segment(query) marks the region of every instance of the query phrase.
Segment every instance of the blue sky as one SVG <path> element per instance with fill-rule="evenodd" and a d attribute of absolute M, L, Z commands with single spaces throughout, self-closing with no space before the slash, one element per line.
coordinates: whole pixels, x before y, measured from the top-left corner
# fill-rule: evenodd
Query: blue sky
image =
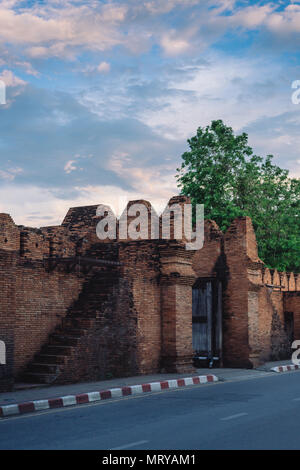
<path fill-rule="evenodd" d="M 0 107 L 0 211 L 10 213 L 18 224 L 34 226 L 59 224 L 70 206 L 102 203 L 111 204 L 118 213 L 129 199 L 144 198 L 150 200 L 157 209 L 162 209 L 167 200 L 177 192 L 175 176 L 182 152 L 187 148 L 186 140 L 196 133 L 197 127 L 208 125 L 212 119 L 222 119 L 237 132 L 248 132 L 250 145 L 261 155 L 274 154 L 276 162 L 289 170 L 293 176 L 300 177 L 300 106 L 292 103 L 292 82 L 300 78 L 300 2 L 279 1 L 187 0 L 70 1 L 52 0 L 36 1 L 0 0 L 0 80 L 6 84 L 8 102 Z"/>

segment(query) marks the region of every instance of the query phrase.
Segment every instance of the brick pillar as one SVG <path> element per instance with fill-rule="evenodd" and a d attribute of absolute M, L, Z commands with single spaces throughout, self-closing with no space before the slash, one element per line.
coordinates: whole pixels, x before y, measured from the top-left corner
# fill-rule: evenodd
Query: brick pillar
<path fill-rule="evenodd" d="M 162 334 L 161 371 L 172 372 L 189 373 L 195 370 L 192 364 L 193 351 L 192 344 L 192 287 L 195 281 L 195 276 L 192 266 L 192 258 L 195 252 L 186 250 L 184 244 L 174 241 L 160 245 L 160 252 L 161 274 L 160 278 L 161 300 Z"/>
<path fill-rule="evenodd" d="M 256 238 L 250 217 L 241 217 L 234 220 L 224 236 L 224 251 L 228 273 L 226 283 L 226 289 L 224 299 L 223 328 L 223 362 L 225 367 L 245 367 L 250 368 L 255 367 L 259 364 L 260 344 L 259 328 L 260 324 L 259 293 L 259 287 L 262 283 L 261 272 L 263 264 L 258 258 Z"/>

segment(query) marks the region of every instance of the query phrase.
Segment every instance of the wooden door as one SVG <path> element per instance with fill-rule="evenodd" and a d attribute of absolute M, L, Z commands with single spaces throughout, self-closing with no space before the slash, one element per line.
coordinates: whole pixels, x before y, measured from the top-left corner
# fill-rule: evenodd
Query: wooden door
<path fill-rule="evenodd" d="M 197 281 L 193 289 L 193 310 L 192 314 L 193 326 L 193 348 L 195 352 L 195 358 L 203 365 L 207 365 L 211 366 L 216 363 L 220 363 L 222 354 L 222 282 L 216 279 L 208 279 L 204 278 Z"/>

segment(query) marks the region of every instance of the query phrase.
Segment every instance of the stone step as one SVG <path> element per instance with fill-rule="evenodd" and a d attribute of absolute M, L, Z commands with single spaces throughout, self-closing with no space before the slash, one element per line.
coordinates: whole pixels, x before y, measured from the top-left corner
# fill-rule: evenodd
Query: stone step
<path fill-rule="evenodd" d="M 79 316 L 86 315 L 86 312 L 90 312 L 91 315 L 95 310 L 101 310 L 106 307 L 105 306 L 107 303 L 106 299 L 105 301 L 97 302 L 90 302 L 92 301 L 79 303 L 72 309 L 72 315 L 77 315 Z"/>
<path fill-rule="evenodd" d="M 34 362 L 34 363 L 29 364 L 28 368 L 28 372 L 31 373 L 51 374 L 55 374 L 57 375 L 60 373 L 61 369 L 61 365 L 57 364 L 53 364 L 39 363 Z"/>
<path fill-rule="evenodd" d="M 75 348 L 74 346 L 58 345 L 50 345 L 46 344 L 48 345 L 43 346 L 42 351 L 41 349 L 42 354 L 57 355 L 62 356 L 60 355 L 66 356 L 70 356 L 74 350 Z"/>
<path fill-rule="evenodd" d="M 54 334 L 63 335 L 67 334 L 67 336 L 81 337 L 86 335 L 88 331 L 87 329 L 79 328 L 62 328 L 62 326 L 60 326 L 56 328 Z"/>
<path fill-rule="evenodd" d="M 94 308 L 90 309 L 85 309 L 84 311 L 80 310 L 72 312 L 76 315 L 76 320 L 72 321 L 68 320 L 63 320 L 62 327 L 64 331 L 68 330 L 69 328 L 82 329 L 87 329 L 93 326 L 93 322 L 99 313 L 103 313 L 105 309 L 104 310 L 102 306 L 101 309 Z M 85 321 L 88 320 L 89 324 Z"/>
<path fill-rule="evenodd" d="M 94 323 L 95 318 L 90 317 L 84 318 L 86 317 L 75 316 L 77 317 L 69 316 L 71 317 L 66 317 L 62 319 L 62 325 L 63 329 L 71 327 L 72 328 L 82 328 L 84 329 L 92 327 Z"/>
<path fill-rule="evenodd" d="M 90 309 L 89 310 L 94 308 L 101 309 L 103 305 L 104 305 L 107 303 L 107 299 L 101 299 L 101 301 L 93 300 L 89 299 L 89 301 L 85 301 L 79 302 L 72 308 L 72 312 L 80 311 L 80 314 L 88 309 Z"/>
<path fill-rule="evenodd" d="M 55 345 L 72 346 L 76 346 L 80 340 L 80 336 L 75 336 L 59 334 L 50 334 L 48 344 L 51 345 Z"/>
<path fill-rule="evenodd" d="M 93 318 L 95 313 L 94 314 L 95 310 L 99 310 L 102 309 L 103 303 L 101 303 L 101 305 L 96 304 L 95 306 L 88 305 L 78 306 L 77 307 L 72 309 L 72 313 L 70 316 L 64 317 L 69 319 L 73 317 L 74 318 Z"/>
<path fill-rule="evenodd" d="M 28 367 L 23 376 L 23 381 L 27 383 L 48 384 L 54 383 L 63 371 L 66 370 L 68 363 L 79 344 L 80 339 L 89 333 L 89 329 L 94 327 L 102 316 L 107 304 L 108 299 L 112 292 L 115 276 L 106 277 L 105 274 L 100 274 L 98 279 L 91 279 L 86 286 L 76 301 L 68 310 L 68 316 L 61 319 L 61 324 L 55 328 L 49 337 L 48 341 L 35 356 L 32 362 Z"/>
<path fill-rule="evenodd" d="M 36 384 L 38 383 L 45 384 L 49 384 L 53 383 L 56 379 L 57 378 L 57 374 L 49 374 L 33 373 L 29 372 L 31 373 L 26 373 L 22 376 L 22 380 L 27 383 L 32 383 Z"/>
<path fill-rule="evenodd" d="M 95 285 L 90 284 L 87 290 L 87 292 L 90 292 L 98 294 L 105 295 L 111 291 L 114 286 L 115 285 L 111 282 L 105 284 L 104 283 L 100 283 L 97 285 L 93 284 Z"/>
<path fill-rule="evenodd" d="M 16 382 L 14 385 L 14 391 L 21 390 L 28 390 L 38 388 L 46 387 L 49 385 L 45 384 L 35 383 L 26 382 L 28 383 L 22 382 Z"/>
<path fill-rule="evenodd" d="M 41 354 L 37 354 L 34 359 L 35 364 L 36 363 L 55 364 L 59 364 L 57 365 L 64 364 L 65 364 L 67 360 L 67 356 L 63 355 L 59 355 Z"/>
<path fill-rule="evenodd" d="M 88 298 L 99 301 L 100 302 L 104 300 L 108 297 L 109 293 L 110 292 L 105 293 L 95 292 L 85 292 L 84 294 L 80 294 L 78 298 L 78 302 L 80 302 L 87 299 Z"/>
<path fill-rule="evenodd" d="M 75 308 L 80 308 L 84 306 L 84 309 L 85 307 L 90 305 L 92 306 L 97 305 L 101 306 L 103 302 L 105 302 L 107 301 L 107 297 L 99 299 L 97 298 L 90 298 L 87 300 L 82 299 L 78 300 L 78 302 Z"/>

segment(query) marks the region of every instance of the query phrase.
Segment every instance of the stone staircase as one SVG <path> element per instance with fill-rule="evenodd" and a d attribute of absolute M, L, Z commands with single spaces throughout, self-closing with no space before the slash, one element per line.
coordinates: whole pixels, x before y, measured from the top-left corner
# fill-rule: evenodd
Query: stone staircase
<path fill-rule="evenodd" d="M 77 300 L 70 308 L 65 318 L 63 318 L 61 324 L 50 334 L 47 344 L 44 345 L 19 379 L 19 381 L 34 384 L 67 383 L 66 375 L 70 366 L 77 359 L 78 351 L 84 340 L 95 328 L 97 323 L 101 318 L 109 300 L 113 293 L 113 289 L 117 279 L 116 272 L 112 267 L 92 275 L 84 284 L 82 291 Z"/>

